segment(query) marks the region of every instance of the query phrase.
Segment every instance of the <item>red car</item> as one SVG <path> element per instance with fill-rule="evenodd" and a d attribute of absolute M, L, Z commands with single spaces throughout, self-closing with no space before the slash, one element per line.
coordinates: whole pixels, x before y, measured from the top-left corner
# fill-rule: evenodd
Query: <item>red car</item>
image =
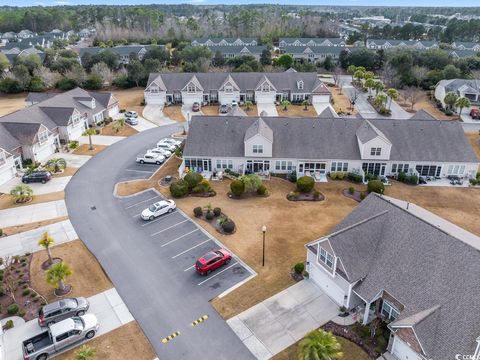
<path fill-rule="evenodd" d="M 470 110 L 470 116 L 474 119 L 480 119 L 480 109 L 474 108 Z"/>
<path fill-rule="evenodd" d="M 231 254 L 227 250 L 223 249 L 219 249 L 215 251 L 211 251 L 207 253 L 201 257 L 196 261 L 195 267 L 198 273 L 202 275 L 208 275 L 211 271 L 215 270 L 220 267 L 227 264 L 231 261 Z"/>
<path fill-rule="evenodd" d="M 199 112 L 200 110 L 200 104 L 198 102 L 194 102 L 192 106 L 192 111 L 195 112 Z"/>

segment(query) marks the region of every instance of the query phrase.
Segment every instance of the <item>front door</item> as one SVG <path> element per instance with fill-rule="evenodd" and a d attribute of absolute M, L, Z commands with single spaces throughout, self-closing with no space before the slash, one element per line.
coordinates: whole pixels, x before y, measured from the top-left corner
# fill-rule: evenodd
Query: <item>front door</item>
<path fill-rule="evenodd" d="M 203 170 L 206 171 L 211 171 L 211 165 L 210 167 L 211 161 L 212 160 L 207 159 L 203 159 Z"/>

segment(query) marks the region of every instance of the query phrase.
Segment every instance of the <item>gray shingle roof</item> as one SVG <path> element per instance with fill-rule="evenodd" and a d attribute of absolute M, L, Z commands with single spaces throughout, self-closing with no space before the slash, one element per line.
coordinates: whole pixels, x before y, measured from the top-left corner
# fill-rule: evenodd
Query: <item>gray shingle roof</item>
<path fill-rule="evenodd" d="M 470 87 L 474 89 L 479 89 L 476 91 L 480 93 L 480 80 L 474 80 L 476 79 L 471 80 L 465 79 L 454 79 L 446 82 L 445 89 L 446 92 L 457 92 L 457 90 L 461 87 L 465 85 Z"/>
<path fill-rule="evenodd" d="M 326 41 L 330 41 L 331 43 L 336 44 L 345 43 L 345 40 L 342 38 L 279 38 L 279 43 L 283 41 L 284 42 L 289 43 L 293 43 L 298 40 L 299 41 L 303 44 L 307 44 L 312 41 L 316 43 L 316 44 L 320 44 Z"/>
<path fill-rule="evenodd" d="M 454 359 L 456 354 L 474 354 L 476 346 L 475 340 L 480 334 L 480 312 L 473 310 L 478 308 L 480 296 L 480 251 L 425 220 L 394 204 L 386 198 L 371 194 L 333 230 L 339 233 L 328 238 L 337 256 L 339 256 L 349 276 L 364 279 L 353 289 L 370 302 L 382 289 L 392 295 L 405 306 L 398 319 L 391 326 L 412 323 L 428 358 L 439 360 Z"/>
<path fill-rule="evenodd" d="M 273 132 L 272 130 L 262 118 L 260 116 L 253 124 L 248 127 L 245 133 L 245 137 L 244 140 L 246 141 L 254 136 L 258 134 L 270 141 L 273 141 Z"/>
<path fill-rule="evenodd" d="M 43 101 L 44 101 L 57 95 L 58 94 L 52 93 L 45 93 L 29 92 L 27 96 L 25 101 L 28 102 L 37 103 Z"/>
<path fill-rule="evenodd" d="M 19 123 L 3 122 L 2 124 L 13 137 L 18 140 L 21 145 L 29 145 L 33 144 L 37 134 L 41 126 L 41 123 Z"/>
<path fill-rule="evenodd" d="M 273 131 L 273 157 L 290 159 L 334 159 L 361 160 L 356 135 L 358 128 L 364 124 L 363 120 L 348 118 L 299 118 L 267 117 L 263 119 Z M 392 144 L 390 160 L 413 161 L 470 162 L 475 164 L 478 160 L 465 135 L 459 122 L 443 122 L 439 121 L 378 119 L 380 120 L 369 120 Z M 252 117 L 213 117 L 203 116 L 193 118 L 184 153 L 187 156 L 217 156 L 244 157 L 243 139 L 247 130 L 258 118 Z"/>
<path fill-rule="evenodd" d="M 139 54 L 140 50 L 144 49 L 148 51 L 153 45 L 127 45 L 125 46 L 118 46 L 107 48 L 96 47 L 92 47 L 80 48 L 79 52 L 79 56 L 82 57 L 85 53 L 89 53 L 93 55 L 103 51 L 109 50 L 121 56 L 126 56 L 132 53 Z M 165 47 L 162 45 L 155 45 L 159 47 Z"/>
<path fill-rule="evenodd" d="M 308 50 L 317 55 L 324 54 L 336 56 L 339 56 L 342 51 L 350 51 L 350 49 L 348 48 L 336 46 L 286 46 L 282 48 L 282 51 L 288 54 L 295 54 L 293 55 L 303 54 L 308 52 Z"/>
<path fill-rule="evenodd" d="M 439 120 L 436 118 L 430 113 L 426 110 L 422 109 L 418 111 L 409 119 L 414 120 Z"/>
<path fill-rule="evenodd" d="M 207 47 L 208 47 L 213 54 L 214 54 L 218 51 L 222 53 L 223 54 L 234 54 L 239 55 L 246 50 L 249 52 L 245 52 L 245 55 L 248 55 L 250 53 L 253 55 L 259 55 L 268 47 L 264 46 L 255 46 L 243 45 L 239 46 L 221 45 L 213 45 L 211 46 L 207 45 L 203 45 Z"/>
<path fill-rule="evenodd" d="M 14 149 L 19 148 L 21 145 L 19 141 L 14 137 L 2 123 L 0 123 L 0 147 L 10 153 L 12 153 Z"/>

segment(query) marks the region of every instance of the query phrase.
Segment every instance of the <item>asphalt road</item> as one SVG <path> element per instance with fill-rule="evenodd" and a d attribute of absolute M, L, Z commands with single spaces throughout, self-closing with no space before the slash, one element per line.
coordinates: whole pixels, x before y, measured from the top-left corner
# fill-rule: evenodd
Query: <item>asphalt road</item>
<path fill-rule="evenodd" d="M 66 202 L 71 221 L 79 236 L 100 262 L 134 317 L 139 323 L 161 360 L 194 359 L 207 356 L 219 359 L 254 359 L 254 357 L 225 322 L 210 305 L 208 301 L 226 289 L 249 275 L 237 257 L 231 262 L 232 267 L 210 280 L 199 276 L 193 271 L 185 271 L 194 253 L 182 252 L 208 239 L 209 243 L 198 245 L 198 252 L 206 250 L 211 241 L 201 230 L 187 235 L 191 238 L 176 241 L 167 246 L 161 246 L 178 238 L 169 227 L 185 220 L 179 210 L 154 224 L 145 226 L 135 217 L 137 209 L 133 205 L 146 199 L 139 197 L 119 200 L 113 196 L 115 184 L 125 178 L 125 169 L 132 169 L 132 161 L 142 149 L 156 143 L 159 139 L 177 131 L 179 125 L 175 124 L 157 128 L 143 132 L 110 146 L 79 169 L 66 188 Z M 195 229 L 189 220 L 181 223 L 184 235 Z M 174 332 L 181 333 L 165 344 L 161 340 Z M 209 315 L 208 319 L 195 326 L 191 323 L 204 315 Z"/>

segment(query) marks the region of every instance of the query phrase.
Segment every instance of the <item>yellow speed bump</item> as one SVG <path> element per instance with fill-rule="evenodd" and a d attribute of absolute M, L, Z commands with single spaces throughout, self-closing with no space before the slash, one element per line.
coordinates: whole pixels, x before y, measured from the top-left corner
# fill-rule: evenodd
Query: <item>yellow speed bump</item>
<path fill-rule="evenodd" d="M 208 315 L 203 315 L 203 316 L 199 318 L 191 323 L 192 326 L 195 326 L 203 322 L 208 319 Z"/>
<path fill-rule="evenodd" d="M 181 332 L 177 331 L 166 337 L 161 340 L 163 344 L 166 344 L 171 340 L 176 337 L 180 335 L 180 333 Z"/>

